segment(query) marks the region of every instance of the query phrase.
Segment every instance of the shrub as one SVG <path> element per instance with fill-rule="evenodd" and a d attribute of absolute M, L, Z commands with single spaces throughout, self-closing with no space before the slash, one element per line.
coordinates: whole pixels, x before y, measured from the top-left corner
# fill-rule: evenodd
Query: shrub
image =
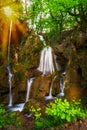
<path fill-rule="evenodd" d="M 64 123 L 68 123 L 66 122 L 70 123 L 80 119 L 82 119 L 86 116 L 87 112 L 86 110 L 82 108 L 80 99 L 79 101 L 74 101 L 74 99 L 71 103 L 66 100 L 68 99 L 64 99 L 64 101 L 61 100 L 63 99 L 55 99 L 54 102 L 52 102 L 47 106 L 45 111 L 46 115 L 45 117 L 42 117 L 41 112 L 41 108 L 38 106 L 37 105 L 35 109 L 35 107 L 31 107 L 31 112 L 34 114 L 35 118 L 36 129 L 39 129 L 37 130 L 47 128 L 49 129 L 55 126 L 62 127 Z"/>
<path fill-rule="evenodd" d="M 22 125 L 18 117 L 16 117 L 16 113 L 8 113 L 3 106 L 4 105 L 0 105 L 0 129 L 7 128 L 10 124 L 16 126 L 14 127 L 18 127 L 22 126 Z"/>
<path fill-rule="evenodd" d="M 55 123 L 60 124 L 67 122 L 73 122 L 77 120 L 78 119 L 82 119 L 86 116 L 85 111 L 85 109 L 84 111 L 81 105 L 81 101 L 75 101 L 73 100 L 70 104 L 65 98 L 63 102 L 62 99 L 57 99 L 52 103 L 50 103 L 46 109 L 46 114 L 50 117 L 54 119 Z"/>
<path fill-rule="evenodd" d="M 31 109 L 30 110 L 33 114 L 35 118 L 35 122 L 36 128 L 34 129 L 39 130 L 41 130 L 47 128 L 51 128 L 52 121 L 50 121 L 50 123 L 48 118 L 43 118 L 41 113 L 41 109 L 38 104 L 36 107 L 31 106 Z"/>

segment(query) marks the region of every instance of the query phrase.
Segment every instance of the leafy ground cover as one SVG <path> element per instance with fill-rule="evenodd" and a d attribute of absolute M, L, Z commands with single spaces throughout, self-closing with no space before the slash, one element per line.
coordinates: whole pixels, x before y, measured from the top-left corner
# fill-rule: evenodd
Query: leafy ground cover
<path fill-rule="evenodd" d="M 83 107 L 80 100 L 78 101 L 72 101 L 71 103 L 69 102 L 65 99 L 64 100 L 60 99 L 57 99 L 52 102 L 51 102 L 47 105 L 44 113 L 45 113 L 44 117 L 41 110 L 43 109 L 38 105 L 35 106 L 37 107 L 31 106 L 30 111 L 32 114 L 32 116 L 28 117 L 26 117 L 24 112 L 20 113 L 21 112 L 12 113 L 8 113 L 8 110 L 7 112 L 1 104 L 0 109 L 0 130 L 87 130 L 87 108 Z"/>

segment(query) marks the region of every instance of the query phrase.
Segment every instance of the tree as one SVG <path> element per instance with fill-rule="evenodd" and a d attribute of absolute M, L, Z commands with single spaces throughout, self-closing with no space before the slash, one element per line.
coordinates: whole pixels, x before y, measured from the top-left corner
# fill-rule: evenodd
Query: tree
<path fill-rule="evenodd" d="M 46 32 L 44 33 L 49 32 L 51 32 L 56 33 L 61 36 L 63 30 L 69 29 L 73 29 L 76 26 L 78 26 L 79 30 L 82 31 L 86 32 L 87 30 L 87 1 L 85 0 L 81 1 L 83 0 L 53 0 L 55 1 L 51 0 L 32 0 L 32 3 L 30 7 L 28 8 L 29 18 L 31 20 L 31 24 L 34 25 L 35 25 L 35 29 L 37 33 Z"/>

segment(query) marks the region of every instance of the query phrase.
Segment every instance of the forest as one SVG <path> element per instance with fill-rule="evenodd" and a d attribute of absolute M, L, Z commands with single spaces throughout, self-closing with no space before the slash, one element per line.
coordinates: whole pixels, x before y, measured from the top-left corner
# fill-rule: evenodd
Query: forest
<path fill-rule="evenodd" d="M 0 129 L 7 130 L 87 130 L 87 0 L 4 0 L 0 0 Z"/>

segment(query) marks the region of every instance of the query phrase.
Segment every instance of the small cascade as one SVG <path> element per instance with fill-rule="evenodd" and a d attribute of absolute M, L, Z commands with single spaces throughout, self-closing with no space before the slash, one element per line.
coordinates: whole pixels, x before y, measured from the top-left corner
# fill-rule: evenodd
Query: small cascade
<path fill-rule="evenodd" d="M 65 82 L 65 73 L 66 72 L 62 73 L 62 78 L 60 80 L 60 93 L 56 96 L 59 97 L 63 97 L 64 95 Z"/>
<path fill-rule="evenodd" d="M 8 76 L 9 90 L 9 105 L 7 106 L 11 107 L 12 105 L 12 81 L 11 83 L 13 74 L 11 73 L 10 64 L 10 48 L 11 38 L 12 24 L 12 20 L 10 23 L 9 37 L 8 50 L 8 64 L 7 68 L 8 72 Z"/>
<path fill-rule="evenodd" d="M 46 43 L 42 35 L 39 35 L 40 40 L 43 41 L 43 45 L 46 46 Z"/>
<path fill-rule="evenodd" d="M 41 52 L 40 63 L 38 69 L 39 71 L 43 72 L 43 74 L 53 73 L 55 71 L 54 66 L 52 52 L 52 48 L 50 46 L 46 46 Z"/>
<path fill-rule="evenodd" d="M 34 79 L 36 79 L 34 77 L 27 80 L 27 90 L 26 99 L 24 103 L 17 104 L 9 108 L 9 112 L 19 111 L 22 112 L 24 107 L 25 103 L 28 102 L 29 99 L 30 89 Z"/>
<path fill-rule="evenodd" d="M 47 96 L 46 95 L 45 100 L 49 100 L 54 98 L 56 98 L 52 96 L 52 90 L 53 84 L 57 76 L 55 76 L 52 81 L 51 84 L 49 94 L 49 96 Z"/>
<path fill-rule="evenodd" d="M 30 89 L 33 82 L 34 78 L 31 78 L 27 80 L 27 88 L 26 101 L 24 102 L 28 102 L 29 99 Z"/>
<path fill-rule="evenodd" d="M 9 112 L 20 111 L 21 113 L 24 107 L 25 103 L 20 103 L 22 104 L 17 104 L 9 108 Z"/>
<path fill-rule="evenodd" d="M 11 90 L 12 83 L 11 83 L 13 75 L 11 72 L 10 67 L 10 65 L 7 66 L 8 73 L 8 77 L 9 89 L 9 105 L 7 106 L 11 107 L 12 105 L 12 88 Z"/>
<path fill-rule="evenodd" d="M 8 50 L 8 65 L 10 61 L 10 49 L 11 37 L 12 25 L 12 19 L 10 23 L 10 24 L 9 37 Z"/>
<path fill-rule="evenodd" d="M 45 46 L 43 50 L 41 52 L 40 60 L 39 67 L 37 69 L 43 73 L 45 75 L 49 73 L 53 74 L 52 73 L 56 70 L 55 69 L 59 71 L 60 70 L 60 66 L 57 64 L 56 59 L 56 55 L 53 55 L 53 51 L 51 47 L 46 45 L 46 43 L 42 35 L 39 35 L 41 41 L 43 41 L 44 46 Z"/>

